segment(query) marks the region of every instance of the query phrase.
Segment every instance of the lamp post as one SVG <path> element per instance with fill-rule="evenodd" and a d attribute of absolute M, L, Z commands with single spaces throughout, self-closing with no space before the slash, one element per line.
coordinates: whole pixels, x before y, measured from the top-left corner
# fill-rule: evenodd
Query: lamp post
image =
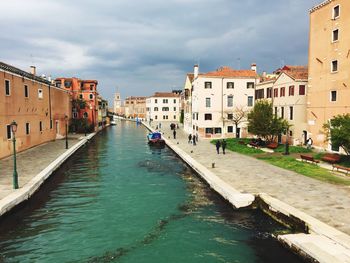
<path fill-rule="evenodd" d="M 286 137 L 285 148 L 285 152 L 282 154 L 287 155 L 289 155 L 289 129 L 287 126 L 286 133 Z"/>
<path fill-rule="evenodd" d="M 16 156 L 16 143 L 15 134 L 17 130 L 17 124 L 14 120 L 11 124 L 11 129 L 13 136 L 12 140 L 13 142 L 13 153 L 14 159 L 13 157 L 14 162 L 13 179 L 13 187 L 14 189 L 18 189 L 19 188 L 18 183 L 18 175 L 17 171 Z"/>
<path fill-rule="evenodd" d="M 65 137 L 65 141 L 66 149 L 68 149 L 68 117 L 66 114 L 64 118 L 65 120 L 65 134 L 66 132 Z"/>

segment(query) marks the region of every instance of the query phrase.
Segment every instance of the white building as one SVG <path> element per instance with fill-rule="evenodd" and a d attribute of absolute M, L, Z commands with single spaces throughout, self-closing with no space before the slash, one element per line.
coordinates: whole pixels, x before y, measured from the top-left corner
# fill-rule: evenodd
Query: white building
<path fill-rule="evenodd" d="M 179 122 L 180 116 L 180 95 L 175 93 L 167 92 L 156 92 L 154 95 L 146 99 L 146 118 L 148 121 L 151 120 L 155 122 L 161 122 L 165 121 L 172 122 Z"/>
<path fill-rule="evenodd" d="M 194 68 L 194 78 L 192 84 L 191 102 L 192 104 L 192 114 L 191 125 L 189 120 L 185 118 L 185 127 L 192 126 L 191 132 L 202 138 L 242 137 L 247 136 L 247 125 L 246 118 L 238 125 L 237 130 L 233 121 L 234 117 L 238 111 L 243 111 L 248 112 L 254 105 L 255 85 L 259 82 L 259 78 L 256 72 L 256 65 L 252 64 L 251 70 L 234 70 L 229 67 L 221 67 L 215 71 L 202 74 L 199 74 L 199 70 L 196 64 Z"/>
<path fill-rule="evenodd" d="M 192 83 L 194 78 L 194 74 L 192 73 L 190 73 L 186 75 L 185 86 L 184 84 L 183 100 L 184 120 L 184 129 L 186 133 L 192 133 L 192 94 L 191 96 L 192 88 Z"/>
<path fill-rule="evenodd" d="M 291 126 L 289 130 L 288 137 L 289 142 L 295 145 L 304 144 L 306 143 L 307 135 L 307 129 L 306 112 L 307 102 L 306 89 L 308 81 L 308 68 L 305 66 L 284 66 L 284 67 L 276 71 L 277 74 L 275 78 L 262 81 L 256 86 L 256 99 L 267 99 L 272 102 L 274 114 L 287 120 Z M 279 143 L 284 142 L 287 137 L 281 135 L 278 139 Z"/>
<path fill-rule="evenodd" d="M 116 94 L 115 92 L 114 99 L 113 107 L 114 109 L 114 113 L 119 114 L 117 115 L 121 115 L 123 114 L 122 105 L 120 94 L 118 91 Z"/>

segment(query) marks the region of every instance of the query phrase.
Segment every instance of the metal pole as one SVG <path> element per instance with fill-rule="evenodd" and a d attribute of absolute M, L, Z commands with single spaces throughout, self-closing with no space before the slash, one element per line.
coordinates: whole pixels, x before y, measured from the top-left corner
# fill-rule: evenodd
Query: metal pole
<path fill-rule="evenodd" d="M 66 149 L 68 149 L 68 128 L 67 119 L 66 121 L 66 137 L 65 135 L 66 139 L 65 137 L 66 141 Z"/>
<path fill-rule="evenodd" d="M 14 189 L 18 189 L 19 188 L 18 183 L 18 175 L 17 171 L 16 156 L 16 143 L 15 134 L 13 131 L 13 149 L 14 163 L 13 180 L 13 187 Z"/>

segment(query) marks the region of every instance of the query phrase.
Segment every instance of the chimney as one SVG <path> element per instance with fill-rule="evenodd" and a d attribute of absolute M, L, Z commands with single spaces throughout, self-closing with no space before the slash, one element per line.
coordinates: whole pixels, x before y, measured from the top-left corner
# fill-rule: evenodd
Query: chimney
<path fill-rule="evenodd" d="M 264 78 L 266 78 L 267 74 L 267 72 L 265 71 L 263 71 L 262 76 Z"/>
<path fill-rule="evenodd" d="M 52 80 L 52 78 L 50 74 L 48 77 L 48 81 L 51 82 Z"/>
<path fill-rule="evenodd" d="M 251 70 L 257 72 L 257 68 L 256 63 L 252 63 L 251 66 Z"/>
<path fill-rule="evenodd" d="M 195 64 L 194 67 L 194 78 L 197 78 L 199 73 L 199 68 L 198 64 Z"/>
<path fill-rule="evenodd" d="M 30 73 L 34 75 L 36 75 L 36 67 L 34 66 L 30 66 Z"/>

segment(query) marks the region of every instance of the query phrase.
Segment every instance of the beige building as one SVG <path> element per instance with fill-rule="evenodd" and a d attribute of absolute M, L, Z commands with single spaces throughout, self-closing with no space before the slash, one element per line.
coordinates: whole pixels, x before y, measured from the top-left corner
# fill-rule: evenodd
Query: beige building
<path fill-rule="evenodd" d="M 326 139 L 322 128 L 324 124 L 334 116 L 339 114 L 350 113 L 350 14 L 350 0 L 327 0 L 316 6 L 310 10 L 309 74 L 307 117 L 308 129 L 308 136 L 312 137 L 315 146 L 324 149 L 338 151 L 339 149 L 333 148 Z"/>
<path fill-rule="evenodd" d="M 194 73 L 190 73 L 186 75 L 186 78 L 183 91 L 183 100 L 184 120 L 184 129 L 186 133 L 192 133 L 192 94 L 191 96 L 192 90 L 192 85 L 194 77 Z"/>
<path fill-rule="evenodd" d="M 146 98 L 148 97 L 140 96 L 135 97 L 133 96 L 129 96 L 131 97 L 127 97 L 124 102 L 124 113 L 127 118 L 134 118 L 145 119 L 146 117 Z"/>
<path fill-rule="evenodd" d="M 155 122 L 161 122 L 165 121 L 170 122 L 179 122 L 180 118 L 181 105 L 180 102 L 180 95 L 175 93 L 169 92 L 157 92 L 152 96 L 146 99 L 147 114 L 146 118 L 149 122 L 151 120 Z"/>
<path fill-rule="evenodd" d="M 247 112 L 251 110 L 254 105 L 255 86 L 259 81 L 259 77 L 256 71 L 256 65 L 252 64 L 251 70 L 235 70 L 229 67 L 223 67 L 211 72 L 199 74 L 198 66 L 195 64 L 191 92 L 191 120 L 185 118 L 185 127 L 191 126 L 187 132 L 197 135 L 202 138 L 242 137 L 246 137 L 248 133 L 247 128 L 247 120 L 245 119 L 238 125 L 237 130 L 233 121 L 234 112 L 240 110 Z M 189 89 L 189 80 L 187 86 Z"/>
<path fill-rule="evenodd" d="M 71 106 L 69 92 L 57 87 L 52 82 L 40 77 L 36 76 L 35 68 L 33 66 L 31 73 L 29 73 L 4 63 L 0 62 L 0 158 L 10 155 L 13 151 L 12 145 L 11 122 L 14 121 L 18 124 L 16 135 L 16 147 L 17 151 L 21 151 L 49 141 L 64 137 L 65 133 L 66 121 L 65 116 L 71 119 Z"/>
<path fill-rule="evenodd" d="M 114 96 L 113 108 L 113 112 L 118 115 L 122 115 L 124 114 L 124 110 L 122 106 L 122 102 L 121 97 L 119 92 L 116 92 Z"/>

